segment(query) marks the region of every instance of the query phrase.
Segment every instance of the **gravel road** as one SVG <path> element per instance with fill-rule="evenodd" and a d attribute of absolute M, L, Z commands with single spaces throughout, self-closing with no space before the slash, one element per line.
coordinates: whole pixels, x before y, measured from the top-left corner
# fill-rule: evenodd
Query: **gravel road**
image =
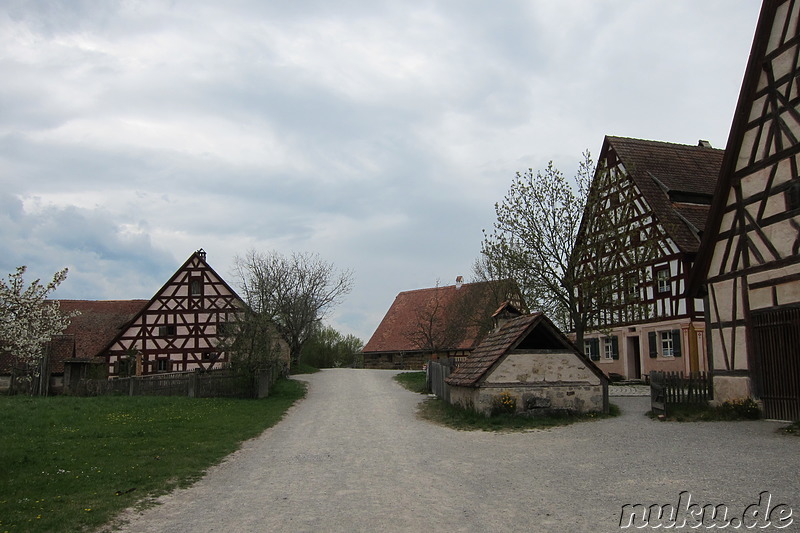
<path fill-rule="evenodd" d="M 765 422 L 660 423 L 644 417 L 649 400 L 642 397 L 611 398 L 624 411 L 621 417 L 523 433 L 459 432 L 416 419 L 416 405 L 425 397 L 406 391 L 392 380 L 394 371 L 335 369 L 298 377 L 310 384 L 307 398 L 292 408 L 282 422 L 245 444 L 193 486 L 160 498 L 160 504 L 141 513 L 127 512 L 124 532 L 337 532 L 454 531 L 477 532 L 522 531 L 618 531 L 622 504 L 677 504 L 680 491 L 690 491 L 693 503 L 727 505 L 731 516 L 740 516 L 747 506 L 758 502 L 761 491 L 771 491 L 773 505 L 784 502 L 794 510 L 795 523 L 782 531 L 792 531 L 800 525 L 800 439 L 775 433 L 781 423 Z"/>

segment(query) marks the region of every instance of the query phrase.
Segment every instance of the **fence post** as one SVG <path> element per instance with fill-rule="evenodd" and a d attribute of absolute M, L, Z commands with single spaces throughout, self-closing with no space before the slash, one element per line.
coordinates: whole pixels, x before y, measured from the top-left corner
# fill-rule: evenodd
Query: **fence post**
<path fill-rule="evenodd" d="M 667 383 L 667 379 L 665 373 L 656 371 L 650 371 L 651 402 L 651 411 L 656 415 L 662 415 L 666 416 L 667 412 L 667 399 L 666 395 Z"/>
<path fill-rule="evenodd" d="M 272 372 L 268 369 L 262 369 L 257 372 L 256 378 L 256 398 L 261 399 L 266 397 L 269 395 L 271 376 Z"/>
<path fill-rule="evenodd" d="M 197 369 L 189 376 L 188 387 L 188 398 L 194 398 L 198 397 L 199 375 L 199 369 Z"/>
<path fill-rule="evenodd" d="M 135 379 L 132 375 L 129 378 L 129 396 L 134 396 L 135 394 L 135 387 L 134 385 Z"/>

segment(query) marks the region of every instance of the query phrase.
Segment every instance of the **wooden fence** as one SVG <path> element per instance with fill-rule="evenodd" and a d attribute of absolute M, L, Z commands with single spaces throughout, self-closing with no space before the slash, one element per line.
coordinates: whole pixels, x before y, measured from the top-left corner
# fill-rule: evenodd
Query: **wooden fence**
<path fill-rule="evenodd" d="M 687 375 L 681 372 L 666 372 L 650 371 L 651 399 L 651 409 L 655 415 L 667 415 L 668 405 L 684 404 L 704 404 L 713 399 L 713 380 L 711 375 L 706 372 L 691 373 Z"/>
<path fill-rule="evenodd" d="M 445 381 L 454 368 L 456 363 L 455 359 L 444 359 L 432 360 L 427 363 L 426 378 L 427 383 L 430 390 L 434 394 L 439 398 L 449 403 L 450 401 L 450 393 L 449 386 Z"/>
<path fill-rule="evenodd" d="M 215 397 L 260 398 L 268 396 L 270 389 L 280 376 L 280 368 L 276 365 L 259 371 L 254 375 L 241 374 L 228 369 L 168 373 L 101 380 L 81 380 L 76 394 L 84 396 L 105 395 L 111 394 L 137 396 L 185 396 L 199 398 Z"/>

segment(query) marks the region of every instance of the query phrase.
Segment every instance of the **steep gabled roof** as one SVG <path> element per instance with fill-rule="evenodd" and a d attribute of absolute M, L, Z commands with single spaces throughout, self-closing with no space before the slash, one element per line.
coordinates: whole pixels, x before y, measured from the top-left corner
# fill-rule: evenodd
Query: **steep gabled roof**
<path fill-rule="evenodd" d="M 604 374 L 576 348 L 574 344 L 544 315 L 539 312 L 514 318 L 489 334 L 471 354 L 455 370 L 446 380 L 449 385 L 472 387 L 477 386 L 501 360 L 509 352 L 516 349 L 528 349 L 565 350 L 575 353 L 601 380 L 605 379 Z"/>
<path fill-rule="evenodd" d="M 462 284 L 459 288 L 455 285 L 408 291 L 399 293 L 376 330 L 361 352 L 366 353 L 384 353 L 424 351 L 419 342 L 421 326 L 419 322 L 430 318 L 434 312 L 438 315 L 434 326 L 438 335 L 443 335 L 445 328 L 453 326 L 452 320 L 466 326 L 462 331 L 442 348 L 448 350 L 471 350 L 477 345 L 491 324 L 491 316 L 503 300 L 507 299 L 510 295 L 498 293 L 507 282 L 478 282 Z"/>
<path fill-rule="evenodd" d="M 700 145 L 694 146 L 655 141 L 606 136 L 601 154 L 602 161 L 610 149 L 614 151 L 668 235 L 673 239 L 681 251 L 688 253 L 697 253 L 701 235 L 704 229 L 725 151 Z"/>
<path fill-rule="evenodd" d="M 786 2 L 766 0 L 762 5 L 727 142 L 726 150 L 709 217 L 698 256 L 691 272 L 687 286 L 687 294 L 698 294 L 706 280 L 732 188 L 735 182 L 737 166 L 748 129 L 748 123 L 762 120 L 751 115 L 752 108 L 760 109 L 760 113 L 768 113 L 778 117 L 782 110 L 770 108 L 765 102 L 757 103 L 755 94 L 764 88 L 759 85 L 763 77 L 772 76 L 771 71 L 764 69 L 764 63 L 770 53 L 775 53 L 769 48 L 779 46 L 784 39 L 797 38 L 798 27 L 789 28 L 788 19 L 785 27 L 772 28 L 777 23 L 784 23 L 777 18 L 779 9 L 783 9 Z M 770 139 L 762 140 L 762 149 L 771 147 L 775 143 L 780 144 L 780 134 L 770 134 Z M 793 90 L 796 84 L 792 77 L 787 77 L 790 81 L 784 83 Z M 791 112 L 796 113 L 796 99 L 786 105 L 792 108 Z M 783 149 L 792 151 L 797 149 L 797 142 Z M 783 32 L 783 37 L 773 36 L 773 29 L 778 33 Z M 778 86 L 766 89 L 778 92 Z M 773 153 L 771 157 L 777 159 L 781 154 Z"/>
<path fill-rule="evenodd" d="M 185 271 L 190 269 L 193 263 L 197 262 L 198 268 L 205 269 L 213 275 L 228 292 L 239 302 L 244 306 L 245 304 L 241 298 L 227 283 L 206 261 L 206 252 L 202 249 L 194 252 L 175 272 L 169 279 L 153 296 L 150 300 L 146 302 L 134 316 L 126 323 L 124 327 L 117 331 L 114 337 L 103 347 L 102 352 L 107 352 L 119 339 L 124 334 L 126 329 L 144 314 L 165 292 Z"/>

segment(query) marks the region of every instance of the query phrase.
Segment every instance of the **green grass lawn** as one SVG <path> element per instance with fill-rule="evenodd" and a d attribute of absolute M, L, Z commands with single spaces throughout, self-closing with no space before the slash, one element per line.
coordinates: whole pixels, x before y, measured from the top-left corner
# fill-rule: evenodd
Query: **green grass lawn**
<path fill-rule="evenodd" d="M 108 522 L 121 510 L 198 480 L 206 469 L 237 449 L 242 441 L 256 436 L 279 421 L 288 408 L 306 393 L 304 385 L 291 379 L 277 382 L 270 397 L 260 400 L 226 399 L 193 399 L 182 397 L 130 397 L 116 396 L 87 398 L 65 397 L 35 398 L 19 396 L 0 396 L 0 532 L 90 531 Z"/>
<path fill-rule="evenodd" d="M 428 392 L 426 380 L 426 373 L 422 371 L 411 371 L 398 374 L 393 378 L 410 391 L 423 394 L 427 394 Z"/>

